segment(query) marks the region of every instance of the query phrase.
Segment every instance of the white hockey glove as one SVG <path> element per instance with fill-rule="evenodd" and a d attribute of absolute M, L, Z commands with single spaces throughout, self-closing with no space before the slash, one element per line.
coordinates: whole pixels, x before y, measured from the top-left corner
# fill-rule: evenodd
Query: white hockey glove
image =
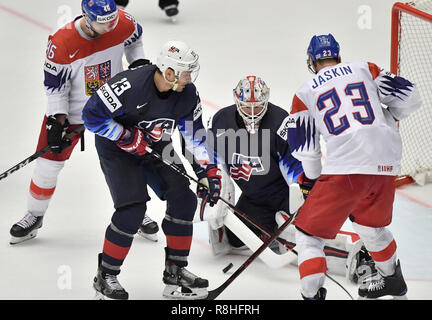
<path fill-rule="evenodd" d="M 197 210 L 195 214 L 193 222 L 207 221 L 211 229 L 216 230 L 223 226 L 223 221 L 229 209 L 227 205 L 221 201 L 219 201 L 212 207 L 207 203 L 202 207 L 202 199 L 198 197 L 198 203 Z M 221 171 L 221 193 L 220 197 L 226 200 L 232 204 L 234 204 L 235 200 L 235 190 L 234 185 L 229 177 L 222 168 Z"/>

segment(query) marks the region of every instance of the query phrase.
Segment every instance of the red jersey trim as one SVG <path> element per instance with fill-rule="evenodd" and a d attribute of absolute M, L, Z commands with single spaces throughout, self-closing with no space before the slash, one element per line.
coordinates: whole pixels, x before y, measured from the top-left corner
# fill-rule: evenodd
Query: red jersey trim
<path fill-rule="evenodd" d="M 292 101 L 292 106 L 290 114 L 292 114 L 303 111 L 307 111 L 308 109 L 305 104 L 304 104 L 302 100 L 299 99 L 297 95 L 294 95 L 293 102 Z"/>
<path fill-rule="evenodd" d="M 380 74 L 381 70 L 376 64 L 368 62 L 369 70 L 372 76 L 372 79 L 375 80 L 378 76 Z"/>

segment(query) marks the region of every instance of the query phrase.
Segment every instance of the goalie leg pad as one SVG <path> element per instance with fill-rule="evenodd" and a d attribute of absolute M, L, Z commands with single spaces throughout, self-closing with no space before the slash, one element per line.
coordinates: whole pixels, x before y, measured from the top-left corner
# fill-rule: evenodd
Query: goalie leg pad
<path fill-rule="evenodd" d="M 215 230 L 209 225 L 208 231 L 209 233 L 209 242 L 212 249 L 212 251 L 215 256 L 218 255 L 226 254 L 230 252 L 232 247 L 231 246 L 228 239 L 226 232 L 226 228 L 224 227 L 218 228 L 220 229 Z"/>

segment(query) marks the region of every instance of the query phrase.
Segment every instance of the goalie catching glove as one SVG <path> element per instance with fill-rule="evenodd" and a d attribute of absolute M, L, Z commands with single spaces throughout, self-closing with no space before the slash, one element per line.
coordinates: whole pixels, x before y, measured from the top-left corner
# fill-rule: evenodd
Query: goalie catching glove
<path fill-rule="evenodd" d="M 147 152 L 146 147 L 150 145 L 151 140 L 146 133 L 139 129 L 135 127 L 128 129 L 124 129 L 120 137 L 116 143 L 118 147 L 125 151 L 138 156 L 144 156 Z"/>
<path fill-rule="evenodd" d="M 63 125 L 55 116 L 52 115 L 47 117 L 46 125 L 47 135 L 47 143 L 50 148 L 50 151 L 56 154 L 60 154 L 64 149 L 71 145 L 71 139 L 63 139 L 69 126 L 69 122 L 66 118 Z"/>

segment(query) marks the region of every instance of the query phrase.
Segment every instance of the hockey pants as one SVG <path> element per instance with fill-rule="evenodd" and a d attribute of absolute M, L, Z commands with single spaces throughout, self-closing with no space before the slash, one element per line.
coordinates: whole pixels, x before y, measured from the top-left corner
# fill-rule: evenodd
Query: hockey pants
<path fill-rule="evenodd" d="M 147 155 L 143 157 L 137 157 L 126 152 L 117 147 L 114 142 L 96 135 L 95 141 L 102 169 L 114 203 L 115 211 L 110 226 L 106 229 L 101 269 L 106 272 L 112 274 L 118 274 L 132 244 L 133 239 L 143 219 L 146 209 L 146 202 L 150 200 L 147 188 L 147 184 L 151 187 L 161 200 L 165 200 L 167 203 L 165 215 L 162 224 L 162 229 L 166 235 L 167 245 L 165 250 L 167 259 L 180 266 L 186 266 L 192 239 L 193 227 L 192 222 L 197 203 L 196 194 L 190 190 L 188 180 L 159 160 Z M 176 163 L 180 163 L 180 158 L 175 154 Z"/>

